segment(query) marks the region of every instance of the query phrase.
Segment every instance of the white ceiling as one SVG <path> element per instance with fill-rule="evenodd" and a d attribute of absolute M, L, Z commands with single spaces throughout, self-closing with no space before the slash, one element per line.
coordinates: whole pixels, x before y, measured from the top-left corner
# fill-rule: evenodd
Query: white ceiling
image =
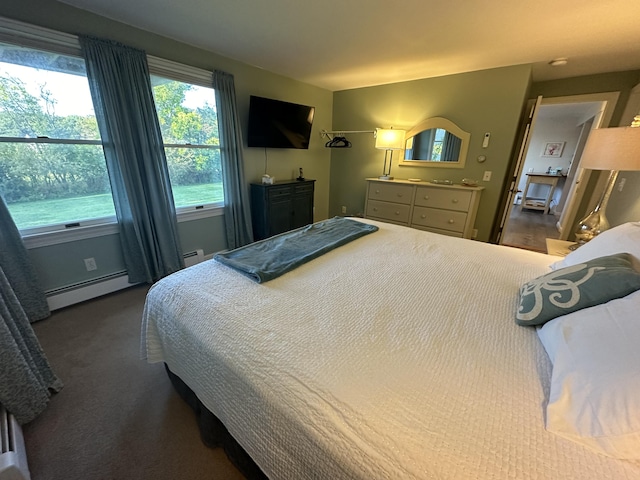
<path fill-rule="evenodd" d="M 600 100 L 593 102 L 583 102 L 567 103 L 543 105 L 540 106 L 537 113 L 537 120 L 547 120 L 552 119 L 555 121 L 563 121 L 569 123 L 574 122 L 576 126 L 583 122 L 589 118 L 594 116 L 606 106 Z"/>
<path fill-rule="evenodd" d="M 334 91 L 520 64 L 533 64 L 534 80 L 538 81 L 596 73 L 640 69 L 640 0 L 537 0 L 533 1 L 491 0 L 323 0 L 61 0 L 65 3 L 277 73 Z M 567 57 L 569 61 L 565 67 L 550 67 L 547 62 L 557 57 Z"/>

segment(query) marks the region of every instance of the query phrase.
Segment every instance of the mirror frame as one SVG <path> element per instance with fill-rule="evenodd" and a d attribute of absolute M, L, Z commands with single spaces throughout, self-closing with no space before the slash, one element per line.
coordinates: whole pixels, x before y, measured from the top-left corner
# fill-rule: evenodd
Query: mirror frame
<path fill-rule="evenodd" d="M 409 160 L 402 158 L 399 162 L 399 166 L 426 167 L 457 168 L 464 168 L 466 161 L 471 134 L 463 130 L 450 120 L 442 117 L 432 117 L 423 121 L 407 132 L 405 138 L 405 142 L 409 139 L 423 131 L 435 128 L 441 128 L 455 135 L 461 139 L 461 145 L 458 162 L 450 161 L 414 160 Z"/>

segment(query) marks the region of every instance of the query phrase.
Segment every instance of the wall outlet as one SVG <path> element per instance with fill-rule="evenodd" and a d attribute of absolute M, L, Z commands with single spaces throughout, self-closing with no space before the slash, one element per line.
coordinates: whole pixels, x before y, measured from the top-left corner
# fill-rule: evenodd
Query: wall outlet
<path fill-rule="evenodd" d="M 483 181 L 487 182 L 491 180 L 492 172 L 490 171 L 485 171 L 483 177 Z"/>
<path fill-rule="evenodd" d="M 92 271 L 97 270 L 97 265 L 95 260 L 92 256 L 91 258 L 88 258 L 84 259 L 85 266 L 87 271 Z"/>
<path fill-rule="evenodd" d="M 341 208 L 341 212 L 342 214 L 346 214 L 347 212 L 347 208 L 346 206 L 342 206 Z"/>

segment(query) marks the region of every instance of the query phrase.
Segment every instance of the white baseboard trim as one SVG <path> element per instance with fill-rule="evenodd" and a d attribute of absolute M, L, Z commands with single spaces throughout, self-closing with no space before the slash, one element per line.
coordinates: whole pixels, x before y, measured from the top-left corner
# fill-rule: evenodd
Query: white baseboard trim
<path fill-rule="evenodd" d="M 58 289 L 54 291 L 47 292 L 47 300 L 50 310 L 52 311 L 118 291 L 136 285 L 135 283 L 129 283 L 127 272 L 123 272 L 105 280 L 97 280 L 93 283 Z M 206 254 L 200 249 L 185 255 L 185 263 L 186 267 L 194 265 L 203 261 L 212 259 L 214 254 Z"/>

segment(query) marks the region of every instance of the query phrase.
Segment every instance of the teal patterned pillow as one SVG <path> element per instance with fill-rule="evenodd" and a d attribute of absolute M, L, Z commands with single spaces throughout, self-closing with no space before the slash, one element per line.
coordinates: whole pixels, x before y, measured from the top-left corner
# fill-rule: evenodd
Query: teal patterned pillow
<path fill-rule="evenodd" d="M 559 269 L 524 284 L 520 290 L 520 301 L 516 319 L 517 324 L 526 326 L 541 325 L 554 318 L 585 308 L 608 302 L 613 299 L 624 297 L 640 288 L 640 273 L 633 268 L 631 255 L 626 252 L 597 258 L 587 262 Z"/>

